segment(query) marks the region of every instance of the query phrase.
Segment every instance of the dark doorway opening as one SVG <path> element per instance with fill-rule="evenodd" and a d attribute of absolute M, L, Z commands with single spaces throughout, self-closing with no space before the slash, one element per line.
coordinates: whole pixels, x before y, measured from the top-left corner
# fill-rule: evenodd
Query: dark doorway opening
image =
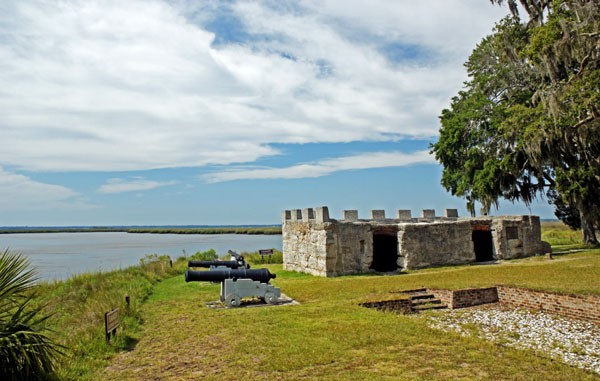
<path fill-rule="evenodd" d="M 375 233 L 373 236 L 373 261 L 370 268 L 378 272 L 387 272 L 396 271 L 398 268 L 397 262 L 398 256 L 398 239 L 396 234 L 379 234 Z"/>
<path fill-rule="evenodd" d="M 491 231 L 487 230 L 474 230 L 472 233 L 472 240 L 474 244 L 475 257 L 477 262 L 485 262 L 494 260 L 493 255 L 493 244 L 492 235 Z"/>

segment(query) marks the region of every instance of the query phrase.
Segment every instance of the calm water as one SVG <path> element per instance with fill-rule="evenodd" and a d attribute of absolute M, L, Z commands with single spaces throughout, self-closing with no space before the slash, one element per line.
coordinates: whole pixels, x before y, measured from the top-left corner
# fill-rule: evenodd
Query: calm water
<path fill-rule="evenodd" d="M 29 258 L 31 263 L 37 270 L 41 278 L 46 280 L 65 279 L 74 274 L 82 272 L 119 269 L 139 264 L 139 260 L 147 254 L 169 255 L 174 259 L 183 255 L 184 251 L 189 255 L 214 248 L 219 255 L 226 254 L 229 249 L 239 252 L 271 248 L 282 249 L 282 235 L 244 235 L 226 234 L 204 235 L 170 234 L 133 234 L 122 232 L 94 232 L 92 233 L 46 233 L 0 234 L 0 251 L 9 248 L 14 251 L 20 252 Z"/>

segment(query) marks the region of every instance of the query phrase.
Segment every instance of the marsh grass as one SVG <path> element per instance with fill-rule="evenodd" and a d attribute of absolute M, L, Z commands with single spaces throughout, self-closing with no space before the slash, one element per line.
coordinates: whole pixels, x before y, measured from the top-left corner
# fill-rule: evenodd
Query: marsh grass
<path fill-rule="evenodd" d="M 256 266 L 260 266 L 266 264 L 283 264 L 283 253 L 278 250 L 273 248 L 273 256 L 262 256 L 257 252 L 244 252 L 239 254 L 243 255 L 247 263 Z"/>
<path fill-rule="evenodd" d="M 143 320 L 139 309 L 151 293 L 154 285 L 161 280 L 175 275 L 184 271 L 184 261 L 175 262 L 172 269 L 167 257 L 147 256 L 140 265 L 117 271 L 79 274 L 65 281 L 40 284 L 37 288 L 38 293 L 37 302 L 45 305 L 44 310 L 53 316 L 50 322 L 56 340 L 65 347 L 63 356 L 57 365 L 57 372 L 60 379 L 69 380 L 78 380 L 95 379 L 94 372 L 108 364 L 108 360 L 116 353 L 133 348 L 138 339 L 137 335 Z M 116 335 L 109 346 L 105 341 L 104 326 L 104 313 L 118 307 L 121 323 Z M 129 308 L 125 303 L 125 294 L 131 298 Z"/>
<path fill-rule="evenodd" d="M 70 380 L 221 379 L 268 379 L 272 380 L 305 379 L 341 380 L 374 379 L 457 379 L 566 380 L 597 379 L 593 375 L 537 356 L 531 352 L 508 348 L 479 339 L 463 337 L 429 328 L 422 319 L 359 307 L 359 303 L 396 298 L 397 291 L 424 287 L 457 289 L 501 284 L 567 293 L 600 295 L 600 250 L 589 250 L 581 253 L 558 255 L 553 259 L 538 257 L 504 262 L 498 265 L 459 266 L 427 269 L 392 276 L 370 275 L 323 278 L 283 270 L 281 264 L 264 265 L 278 276 L 273 282 L 282 292 L 298 301 L 301 305 L 234 309 L 208 309 L 204 303 L 219 299 L 219 285 L 199 282 L 185 283 L 182 274 L 187 264 L 187 257 L 178 258 L 171 269 L 159 256 L 141 265 L 116 272 L 78 275 L 67 281 L 42 285 L 43 299 L 58 318 L 54 323 L 60 341 L 69 349 L 69 354 L 59 366 L 60 379 Z M 103 329 L 103 313 L 116 306 L 125 311 L 122 326 L 111 345 L 105 345 Z M 127 312 L 124 304 L 124 294 L 131 296 L 131 308 Z"/>
<path fill-rule="evenodd" d="M 127 229 L 127 233 L 140 233 L 163 234 L 238 234 L 261 235 L 277 235 L 281 234 L 281 226 L 266 226 L 264 227 L 219 227 L 197 228 L 173 228 L 169 227 L 145 228 L 133 228 Z"/>
<path fill-rule="evenodd" d="M 517 260 L 491 266 L 462 266 L 431 269 L 392 276 L 371 275 L 324 278 L 284 271 L 280 265 L 265 266 L 278 275 L 273 282 L 287 295 L 298 301 L 301 305 L 234 309 L 208 309 L 204 303 L 218 300 L 219 286 L 205 283 L 185 283 L 180 275 L 156 284 L 142 310 L 145 322 L 137 348 L 125 356 L 118 356 L 102 374 L 103 378 L 111 380 L 139 380 L 150 374 L 162 379 L 194 380 L 199 379 L 262 379 L 283 380 L 306 379 L 332 380 L 391 379 L 407 380 L 422 379 L 444 380 L 449 379 L 573 380 L 596 379 L 596 376 L 537 355 L 531 351 L 518 350 L 476 338 L 466 337 L 429 328 L 418 316 L 376 311 L 358 306 L 361 302 L 382 300 L 400 290 L 424 287 L 457 288 L 502 284 L 572 293 L 600 294 L 600 250 L 561 256 L 553 260 Z"/>
<path fill-rule="evenodd" d="M 573 248 L 581 246 L 582 240 L 582 235 L 581 230 L 576 230 L 572 229 L 560 221 L 549 222 L 545 220 L 542 224 L 542 240 L 543 240 L 551 244 L 554 249 L 565 248 Z"/>

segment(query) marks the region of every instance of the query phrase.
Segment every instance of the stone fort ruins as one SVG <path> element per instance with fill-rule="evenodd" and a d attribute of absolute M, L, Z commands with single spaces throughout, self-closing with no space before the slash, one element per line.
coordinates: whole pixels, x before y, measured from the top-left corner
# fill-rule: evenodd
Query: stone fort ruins
<path fill-rule="evenodd" d="M 284 269 L 329 277 L 374 272 L 388 272 L 444 265 L 454 265 L 524 257 L 551 252 L 550 245 L 541 240 L 540 219 L 536 216 L 525 215 L 513 216 L 488 216 L 460 218 L 456 209 L 446 209 L 443 217 L 436 216 L 435 210 L 423 210 L 420 217 L 413 218 L 410 210 L 398 210 L 396 218 L 386 218 L 384 210 L 372 210 L 370 219 L 359 219 L 357 210 L 345 210 L 341 220 L 330 218 L 328 207 L 287 210 L 283 212 L 282 229 Z"/>

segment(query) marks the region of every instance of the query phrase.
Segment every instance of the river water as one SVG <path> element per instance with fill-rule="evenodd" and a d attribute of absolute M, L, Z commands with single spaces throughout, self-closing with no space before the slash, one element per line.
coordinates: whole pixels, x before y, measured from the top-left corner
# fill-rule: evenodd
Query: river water
<path fill-rule="evenodd" d="M 174 259 L 181 256 L 186 252 L 188 256 L 200 251 L 215 249 L 219 256 L 226 254 L 229 249 L 238 252 L 248 252 L 271 248 L 282 250 L 282 235 L 255 235 L 221 234 L 208 235 L 196 234 L 138 234 L 122 232 L 92 232 L 90 233 L 36 233 L 0 234 L 0 252 L 7 248 L 12 251 L 19 252 L 27 257 L 38 272 L 40 279 L 47 280 L 67 279 L 72 275 L 82 272 L 99 271 L 106 271 L 125 268 L 139 263 L 140 259 L 149 254 L 169 255 Z"/>

